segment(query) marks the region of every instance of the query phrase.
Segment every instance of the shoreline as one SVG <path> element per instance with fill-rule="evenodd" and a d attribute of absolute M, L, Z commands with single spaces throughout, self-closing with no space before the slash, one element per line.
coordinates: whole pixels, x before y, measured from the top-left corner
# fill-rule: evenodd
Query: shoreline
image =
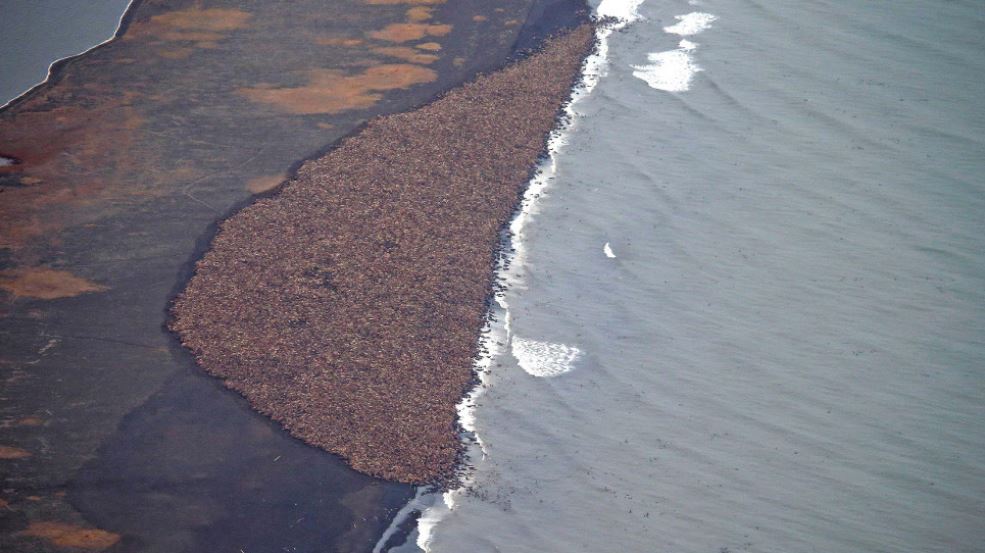
<path fill-rule="evenodd" d="M 562 107 L 556 126 L 545 142 L 545 152 L 531 172 L 531 177 L 522 194 L 522 200 L 501 232 L 501 242 L 495 268 L 497 286 L 490 298 L 486 324 L 482 330 L 480 344 L 485 353 L 476 361 L 473 369 L 478 378 L 476 384 L 457 406 L 459 417 L 470 440 L 465 453 L 469 464 L 481 461 L 488 453 L 475 425 L 475 411 L 479 400 L 488 388 L 488 377 L 493 361 L 511 348 L 512 331 L 510 321 L 510 310 L 506 295 L 510 286 L 522 285 L 524 260 L 523 241 L 523 230 L 528 219 L 536 214 L 536 203 L 556 174 L 556 156 L 565 146 L 565 137 L 575 128 L 579 115 L 574 106 L 590 94 L 605 75 L 608 67 L 608 40 L 611 35 L 638 20 L 638 1 L 620 4 L 605 1 L 596 8 L 592 16 L 595 34 L 592 50 L 584 58 L 579 77 L 572 87 L 571 95 Z M 420 506 L 416 512 L 417 520 L 416 544 L 421 551 L 429 552 L 436 526 L 455 506 L 458 494 L 469 494 L 474 477 L 469 473 L 456 489 L 428 491 L 425 495 L 431 496 L 426 506 Z M 422 504 L 419 498 L 415 498 L 415 503 Z"/>
<path fill-rule="evenodd" d="M 57 78 L 57 73 L 65 66 L 73 60 L 115 41 L 124 35 L 132 17 L 131 15 L 144 0 L 130 0 L 121 14 L 115 30 L 109 38 L 80 52 L 54 60 L 49 64 L 45 78 L 41 81 L 29 87 L 19 94 L 0 105 L 0 112 L 8 108 L 13 108 L 23 99 L 33 94 L 38 90 L 49 83 L 54 84 L 53 76 Z"/>
<path fill-rule="evenodd" d="M 374 120 L 321 159 L 302 165 L 296 178 L 224 221 L 185 291 L 174 304 L 170 327 L 194 353 L 201 367 L 249 399 L 255 408 L 285 425 L 295 436 L 346 458 L 359 471 L 393 480 L 417 484 L 442 482 L 451 485 L 460 466 L 462 451 L 456 417 L 447 415 L 478 381 L 470 365 L 479 353 L 477 343 L 494 291 L 492 277 L 499 247 L 462 257 L 472 246 L 457 245 L 456 271 L 468 266 L 473 279 L 455 285 L 470 287 L 481 281 L 479 297 L 460 289 L 466 305 L 479 305 L 481 309 L 452 307 L 460 300 L 416 303 L 423 293 L 445 297 L 448 279 L 431 292 L 417 291 L 413 281 L 400 281 L 400 316 L 363 290 L 389 298 L 398 285 L 393 279 L 412 274 L 416 280 L 432 278 L 415 266 L 419 255 L 432 250 L 426 233 L 437 231 L 466 213 L 482 214 L 481 204 L 471 203 L 471 209 L 443 207 L 459 198 L 453 194 L 422 199 L 438 191 L 404 185 L 354 192 L 347 188 L 387 178 L 391 183 L 417 178 L 392 172 L 387 167 L 401 166 L 401 154 L 415 168 L 415 149 L 398 148 L 393 159 L 374 169 L 380 143 L 394 144 L 391 135 L 430 151 L 420 171 L 445 171 L 450 184 L 463 175 L 450 165 L 439 165 L 434 156 L 448 155 L 440 149 L 431 149 L 404 131 L 429 132 L 414 117 L 444 118 L 443 109 L 454 114 L 456 102 L 493 81 L 501 87 L 520 86 L 515 80 L 508 86 L 501 74 L 517 73 L 573 40 L 571 58 L 550 58 L 567 66 L 550 86 L 560 87 L 557 93 L 567 99 L 595 36 L 587 22 L 554 40 L 542 51 L 444 94 L 440 98 L 413 111 Z M 509 185 L 501 194 L 506 216 L 514 212 L 539 160 L 545 156 L 547 136 L 556 125 L 566 100 L 559 97 L 544 125 L 531 136 L 534 143 L 523 146 L 530 161 L 494 161 L 478 160 L 474 170 L 507 171 Z M 414 370 L 392 382 L 381 381 L 377 374 L 390 374 L 395 359 L 427 370 L 424 385 L 416 384 Z M 359 198 L 397 198 L 393 207 L 378 207 L 386 218 L 364 218 Z M 471 319 L 431 332 L 433 309 L 445 309 L 448 315 Z M 347 184 L 342 189 L 335 184 L 327 197 L 314 182 L 326 174 Z M 444 379 L 456 374 L 454 369 L 440 369 L 449 351 L 456 351 L 453 366 L 470 368 L 448 384 Z M 489 213 L 492 234 L 498 236 L 511 217 Z M 350 216 L 350 221 L 315 230 L 309 223 L 317 219 L 342 219 Z M 399 338 L 376 334 L 380 322 L 400 326 Z M 417 200 L 436 209 L 440 227 L 428 222 L 436 214 L 420 215 Z M 387 259 L 386 285 L 380 278 L 370 259 Z M 468 133 L 482 129 L 453 122 L 446 132 Z M 339 241 L 316 255 L 311 240 Z M 422 403 L 404 398 L 409 394 L 431 397 L 439 403 Z M 348 313 L 330 320 L 322 304 Z M 367 261 L 363 270 L 349 262 L 354 255 Z M 304 258 L 281 256 L 284 251 L 305 251 Z M 354 431 L 339 431 L 338 420 L 354 425 Z M 476 156 L 479 148 L 469 146 L 457 153 Z M 343 324 L 361 316 L 370 317 L 355 327 Z M 475 195 L 475 191 L 455 185 L 456 194 Z M 360 232 L 375 232 L 376 242 L 367 242 Z M 332 363 L 327 368 L 307 369 L 309 363 Z M 285 305 L 279 295 L 287 293 L 298 297 Z M 394 223 L 394 217 L 409 217 L 413 224 Z M 377 356 L 364 353 L 380 347 L 390 348 Z M 248 263 L 249 270 L 239 271 L 236 259 Z M 420 200 L 399 198 L 407 194 L 424 194 Z M 350 361 L 325 361 L 338 353 Z M 420 253 L 400 256 L 403 246 Z M 296 233 L 302 242 L 281 242 Z M 391 418 L 395 404 L 404 417 Z M 433 267 L 443 260 L 432 256 L 427 261 Z M 224 293 L 229 286 L 237 290 L 236 298 Z M 530 69 L 522 78 L 533 79 L 536 72 Z M 538 70 L 550 71 L 541 61 Z M 338 254 L 345 243 L 345 258 Z M 349 245 L 365 249 L 353 252 Z M 241 243 L 239 235 L 251 237 Z M 297 311 L 288 317 L 285 310 Z"/>

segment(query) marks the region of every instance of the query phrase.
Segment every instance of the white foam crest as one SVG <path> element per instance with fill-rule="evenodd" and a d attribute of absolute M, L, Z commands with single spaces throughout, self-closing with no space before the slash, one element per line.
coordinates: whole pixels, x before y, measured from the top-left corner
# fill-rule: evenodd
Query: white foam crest
<path fill-rule="evenodd" d="M 693 47 L 689 48 L 684 47 L 673 50 L 648 54 L 648 64 L 632 66 L 634 76 L 646 82 L 651 88 L 671 92 L 681 92 L 689 90 L 694 75 L 702 69 L 695 63 L 691 54 Z"/>
<path fill-rule="evenodd" d="M 596 52 L 586 59 L 583 69 L 583 77 L 580 87 L 583 95 L 589 94 L 594 88 L 600 79 L 607 74 L 608 64 L 608 39 L 613 32 L 620 30 L 642 18 L 638 11 L 644 0 L 603 0 L 596 9 L 595 14 L 597 18 L 610 18 L 605 24 L 598 27 L 596 35 L 597 39 Z"/>
<path fill-rule="evenodd" d="M 698 44 L 693 42 L 686 39 L 682 39 L 679 43 L 679 48 L 686 51 L 692 51 L 697 48 Z"/>
<path fill-rule="evenodd" d="M 682 36 L 690 36 L 701 32 L 709 28 L 713 22 L 717 20 L 717 16 L 704 12 L 692 12 L 687 14 L 675 16 L 679 23 L 662 28 L 666 33 L 675 34 Z"/>
<path fill-rule="evenodd" d="M 429 500 L 429 488 L 425 487 L 419 487 L 416 491 L 414 497 L 396 513 L 390 524 L 378 540 L 371 553 L 381 553 L 382 549 L 387 543 L 393 535 L 400 531 L 400 526 L 411 516 L 416 512 L 423 511 L 434 502 Z"/>
<path fill-rule="evenodd" d="M 417 546 L 426 553 L 431 553 L 430 545 L 433 539 L 434 531 L 436 526 L 450 511 L 452 504 L 447 497 L 449 494 L 446 492 L 442 497 L 443 501 L 435 504 L 424 511 L 418 520 L 418 528 Z"/>
<path fill-rule="evenodd" d="M 647 57 L 649 63 L 632 66 L 634 77 L 641 79 L 654 89 L 670 92 L 683 92 L 689 90 L 694 76 L 703 69 L 695 62 L 692 54 L 697 48 L 698 44 L 682 37 L 677 49 L 660 52 L 650 52 Z M 687 14 L 675 16 L 677 23 L 663 28 L 666 33 L 683 36 L 690 36 L 708 29 L 717 18 L 714 14 L 703 12 L 692 12 Z"/>
<path fill-rule="evenodd" d="M 638 9 L 644 0 L 602 0 L 596 9 L 596 15 L 601 18 L 605 18 L 609 17 L 618 19 L 625 25 L 641 19 Z"/>
<path fill-rule="evenodd" d="M 603 252 L 607 258 L 616 258 L 614 251 L 613 251 L 609 242 L 604 243 Z"/>
<path fill-rule="evenodd" d="M 572 370 L 574 363 L 582 354 L 581 350 L 575 347 L 564 344 L 545 342 L 525 339 L 515 335 L 511 341 L 512 352 L 519 365 L 524 371 L 533 376 L 543 378 L 555 377 Z"/>
<path fill-rule="evenodd" d="M 637 11 L 644 0 L 603 0 L 596 10 L 596 17 L 610 17 L 616 19 L 599 26 L 596 32 L 596 49 L 583 63 L 581 80 L 572 92 L 571 100 L 564 108 L 565 122 L 551 133 L 547 144 L 548 158 L 541 163 L 535 175 L 528 184 L 519 210 L 509 225 L 511 253 L 502 257 L 497 264 L 496 276 L 510 286 L 522 286 L 522 275 L 526 254 L 523 238 L 523 229 L 536 210 L 537 200 L 553 180 L 557 170 L 557 155 L 566 143 L 565 137 L 572 130 L 579 115 L 575 108 L 581 100 L 591 94 L 598 82 L 608 71 L 608 38 L 614 32 L 642 18 Z M 473 466 L 488 454 L 476 430 L 475 407 L 477 399 L 486 391 L 492 360 L 502 353 L 503 345 L 510 343 L 511 330 L 509 306 L 505 294 L 501 291 L 494 296 L 498 311 L 494 308 L 497 318 L 489 322 L 484 329 L 480 344 L 487 353 L 475 363 L 480 382 L 457 407 L 460 422 L 463 428 L 472 433 L 477 447 L 470 447 L 466 455 Z M 418 522 L 417 546 L 426 553 L 431 553 L 431 546 L 438 523 L 454 509 L 459 495 L 465 493 L 474 478 L 467 473 L 463 478 L 461 487 L 442 493 L 441 500 L 425 510 Z"/>

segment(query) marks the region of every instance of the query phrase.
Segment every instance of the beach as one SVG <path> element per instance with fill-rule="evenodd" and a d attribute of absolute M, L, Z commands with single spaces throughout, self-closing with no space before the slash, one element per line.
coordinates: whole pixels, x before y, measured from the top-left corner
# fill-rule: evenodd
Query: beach
<path fill-rule="evenodd" d="M 49 80 L 0 111 L 0 155 L 13 162 L 1 166 L 0 327 L 4 342 L 2 367 L 5 389 L 0 446 L 4 491 L 3 544 L 15 551 L 74 543 L 123 551 L 188 550 L 204 547 L 324 547 L 345 552 L 370 549 L 393 513 L 415 492 L 412 487 L 359 474 L 334 456 L 302 444 L 202 372 L 165 325 L 170 301 L 182 290 L 222 221 L 292 177 L 305 159 L 317 159 L 374 116 L 413 109 L 482 72 L 491 72 L 570 21 L 571 4 L 555 2 L 549 15 L 538 2 L 505 2 L 495 6 L 370 1 L 337 3 L 318 2 L 223 4 L 132 2 L 113 41 L 53 66 Z"/>

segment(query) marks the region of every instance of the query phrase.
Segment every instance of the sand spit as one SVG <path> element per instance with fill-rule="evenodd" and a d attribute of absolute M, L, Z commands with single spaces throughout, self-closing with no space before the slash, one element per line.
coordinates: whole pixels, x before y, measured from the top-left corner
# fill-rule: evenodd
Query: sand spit
<path fill-rule="evenodd" d="M 593 29 L 586 24 L 546 43 L 543 50 L 498 72 L 484 76 L 415 111 L 378 118 L 322 158 L 306 163 L 276 195 L 259 200 L 225 221 L 184 292 L 175 301 L 171 326 L 205 369 L 245 396 L 255 408 L 281 422 L 293 435 L 345 458 L 356 470 L 388 479 L 413 483 L 442 481 L 452 475 L 461 452 L 455 406 L 473 382 L 472 366 L 493 283 L 493 267 L 500 231 L 510 218 L 593 40 Z"/>

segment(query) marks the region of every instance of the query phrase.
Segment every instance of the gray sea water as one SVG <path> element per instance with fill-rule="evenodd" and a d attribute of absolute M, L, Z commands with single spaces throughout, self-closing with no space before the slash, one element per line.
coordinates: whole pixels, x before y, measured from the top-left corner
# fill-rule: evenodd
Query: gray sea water
<path fill-rule="evenodd" d="M 46 79 L 48 66 L 56 60 L 78 54 L 112 37 L 130 0 L 0 0 L 0 106 Z"/>
<path fill-rule="evenodd" d="M 522 272 L 503 298 L 492 340 L 505 343 L 492 362 L 472 416 L 484 452 L 477 452 L 471 484 L 425 514 L 417 542 L 431 552 L 928 552 L 985 552 L 985 106 L 985 4 L 979 0 L 882 0 L 868 1 L 645 0 L 634 20 L 608 38 L 607 74 L 575 107 L 578 116 L 555 159 L 556 169 L 522 229 Z"/>

